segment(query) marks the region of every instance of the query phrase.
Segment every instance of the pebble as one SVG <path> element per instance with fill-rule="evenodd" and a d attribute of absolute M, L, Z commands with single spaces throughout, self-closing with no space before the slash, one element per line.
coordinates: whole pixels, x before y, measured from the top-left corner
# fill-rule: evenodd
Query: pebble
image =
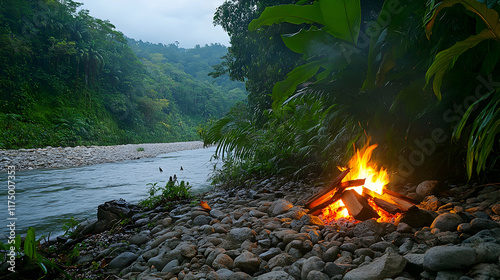
<path fill-rule="evenodd" d="M 456 211 L 462 209 L 473 209 L 463 201 L 483 202 L 466 198 L 457 199 L 436 197 L 443 207 L 435 211 L 413 208 L 394 224 L 370 220 L 349 224 L 326 225 L 316 216 L 309 214 L 298 204 L 311 194 L 307 187 L 301 188 L 295 183 L 278 184 L 279 180 L 267 179 L 265 186 L 267 194 L 258 183 L 247 183 L 256 190 L 213 191 L 200 198 L 207 202 L 211 208 L 210 213 L 188 204 L 179 205 L 169 212 L 159 208 L 143 214 L 131 205 L 114 210 L 126 212 L 135 223 L 120 236 L 105 231 L 99 234 L 104 238 L 113 237 L 115 242 L 106 248 L 95 247 L 97 257 L 92 260 L 83 256 L 92 256 L 92 249 L 82 254 L 81 267 L 89 266 L 92 261 L 111 260 L 110 264 L 99 271 L 123 276 L 123 279 L 154 279 L 158 278 L 197 279 L 302 279 L 307 280 L 338 279 L 391 279 L 404 280 L 420 278 L 427 279 L 489 279 L 497 277 L 500 263 L 500 225 L 491 207 L 499 202 L 492 201 L 476 212 Z M 486 188 L 479 192 L 489 198 L 489 192 L 499 192 L 496 188 Z M 116 216 L 101 214 L 98 223 Z M 136 222 L 143 217 L 148 217 L 148 224 L 141 225 Z M 275 190 L 285 195 L 276 200 L 274 194 Z M 414 220 L 424 216 L 425 223 Z"/>

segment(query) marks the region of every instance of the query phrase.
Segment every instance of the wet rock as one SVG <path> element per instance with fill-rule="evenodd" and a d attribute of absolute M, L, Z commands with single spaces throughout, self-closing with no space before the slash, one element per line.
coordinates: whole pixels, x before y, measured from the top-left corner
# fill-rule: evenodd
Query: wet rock
<path fill-rule="evenodd" d="M 105 203 L 98 206 L 97 216 L 98 220 L 101 224 L 101 225 L 105 225 L 103 230 L 109 229 L 118 221 L 122 219 L 130 219 L 135 213 L 135 211 L 129 203 L 122 199 L 114 200 L 105 202 Z"/>
<path fill-rule="evenodd" d="M 431 229 L 437 228 L 441 231 L 456 231 L 459 224 L 461 224 L 463 221 L 459 215 L 451 213 L 444 213 L 435 218 L 431 226 Z"/>
<path fill-rule="evenodd" d="M 247 251 L 242 253 L 237 257 L 234 260 L 233 266 L 234 268 L 238 268 L 247 273 L 252 274 L 258 271 L 261 263 L 261 259 L 250 252 Z"/>
<path fill-rule="evenodd" d="M 474 249 L 469 247 L 453 246 L 438 246 L 430 248 L 425 254 L 423 264 L 425 268 L 434 271 L 450 270 L 457 269 L 462 269 L 466 267 L 472 266 L 476 261 L 476 254 Z"/>
<path fill-rule="evenodd" d="M 406 265 L 406 261 L 403 257 L 396 253 L 390 253 L 386 254 L 381 257 L 376 259 L 372 262 L 368 264 L 354 269 L 346 273 L 343 279 L 346 280 L 356 280 L 360 279 L 373 280 L 381 280 L 387 278 L 392 278 L 396 276 L 402 272 Z"/>
<path fill-rule="evenodd" d="M 138 255 L 131 252 L 123 252 L 112 260 L 108 265 L 109 270 L 110 269 L 117 269 L 115 268 L 121 269 L 126 267 L 133 263 L 138 257 Z"/>

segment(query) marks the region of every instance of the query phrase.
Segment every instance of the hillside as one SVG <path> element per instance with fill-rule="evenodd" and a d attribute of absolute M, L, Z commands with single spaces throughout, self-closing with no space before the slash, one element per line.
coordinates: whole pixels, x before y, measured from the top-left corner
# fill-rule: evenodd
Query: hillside
<path fill-rule="evenodd" d="M 227 51 L 225 46 L 215 44 L 183 50 L 175 45 L 151 44 L 126 38 L 112 23 L 91 17 L 87 10 L 79 10 L 80 3 L 65 0 L 63 4 L 56 1 L 5 0 L 0 7 L 0 148 L 28 148 L 50 146 L 102 145 L 132 143 L 182 141 L 199 139 L 196 128 L 210 119 L 222 117 L 234 104 L 246 97 L 243 83 L 234 82 L 225 77 L 214 80 L 206 75 L 212 70 L 211 65 L 218 64 Z"/>

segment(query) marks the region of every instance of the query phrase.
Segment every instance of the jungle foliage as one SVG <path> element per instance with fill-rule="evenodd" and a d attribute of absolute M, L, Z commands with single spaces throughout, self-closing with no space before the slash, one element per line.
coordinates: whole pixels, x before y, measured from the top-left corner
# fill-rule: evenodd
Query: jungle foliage
<path fill-rule="evenodd" d="M 235 104 L 247 96 L 242 82 L 230 81 L 227 76 L 222 76 L 217 80 L 208 77 L 211 65 L 220 63 L 220 58 L 227 53 L 226 47 L 217 44 L 198 46 L 192 49 L 179 48 L 177 44 L 151 44 L 126 38 L 111 22 L 91 17 L 89 11 L 78 8 L 82 5 L 71 0 L 61 1 L 37 0 L 5 0 L 0 3 L 0 148 L 28 148 L 48 146 L 103 145 L 129 143 L 199 140 L 197 132 L 200 123 L 223 116 Z"/>
<path fill-rule="evenodd" d="M 335 165 L 343 165 L 352 154 L 354 145 L 359 146 L 368 141 L 378 144 L 375 159 L 393 171 L 393 182 L 431 178 L 462 179 L 476 175 L 486 176 L 497 168 L 499 118 L 498 86 L 499 72 L 496 66 L 500 56 L 498 6 L 495 1 L 457 0 L 431 1 L 366 1 L 306 0 L 292 1 L 227 0 L 218 10 L 214 18 L 231 36 L 229 54 L 216 70 L 229 73 L 232 78 L 246 81 L 249 97 L 247 105 L 233 110 L 204 131 L 203 138 L 206 144 L 218 143 L 218 153 L 229 155 L 225 164 L 230 171 L 221 171 L 215 178 L 241 176 L 246 177 L 275 174 L 291 175 L 301 178 L 329 179 L 336 170 Z M 255 41 L 269 44 L 253 53 L 251 62 L 239 53 Z M 276 69 L 282 60 L 285 66 L 266 79 L 254 76 L 251 69 Z M 268 103 L 256 103 L 251 101 L 270 98 Z M 279 36 L 282 40 L 268 41 Z M 249 35 L 242 39 L 240 33 Z"/>

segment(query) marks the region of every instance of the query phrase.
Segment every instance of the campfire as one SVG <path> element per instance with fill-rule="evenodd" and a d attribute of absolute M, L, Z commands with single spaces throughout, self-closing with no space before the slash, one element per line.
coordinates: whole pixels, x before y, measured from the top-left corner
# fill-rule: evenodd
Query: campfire
<path fill-rule="evenodd" d="M 361 150 L 357 150 L 355 154 L 348 163 L 348 167 L 338 167 L 342 172 L 338 177 L 333 180 L 331 184 L 309 198 L 305 205 L 309 210 L 309 214 L 318 215 L 323 219 L 326 224 L 339 221 L 362 221 L 375 218 L 380 222 L 393 222 L 403 213 L 414 207 L 415 203 L 412 199 L 400 194 L 387 189 L 386 186 L 389 182 L 389 177 L 387 171 L 383 168 L 379 168 L 370 161 L 373 150 L 378 146 L 376 144 L 372 145 L 367 144 Z"/>

